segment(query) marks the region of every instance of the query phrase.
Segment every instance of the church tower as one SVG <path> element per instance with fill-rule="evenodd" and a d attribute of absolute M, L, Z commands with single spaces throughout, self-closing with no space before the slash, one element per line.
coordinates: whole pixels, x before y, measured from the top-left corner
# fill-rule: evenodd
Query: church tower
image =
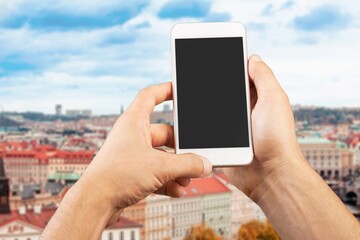
<path fill-rule="evenodd" d="M 3 158 L 1 153 L 0 155 L 0 214 L 6 214 L 10 213 L 9 194 L 9 179 L 6 177 L 5 172 Z"/>

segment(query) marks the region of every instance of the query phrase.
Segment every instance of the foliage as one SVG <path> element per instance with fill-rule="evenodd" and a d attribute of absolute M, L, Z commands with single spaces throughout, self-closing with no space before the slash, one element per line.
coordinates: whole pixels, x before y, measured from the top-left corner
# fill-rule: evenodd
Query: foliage
<path fill-rule="evenodd" d="M 268 221 L 262 222 L 255 220 L 253 220 L 241 226 L 238 232 L 238 240 L 280 240 L 280 238 L 273 227 Z"/>
<path fill-rule="evenodd" d="M 183 239 L 186 240 L 221 240 L 222 238 L 218 236 L 217 235 L 214 231 L 213 229 L 209 228 L 202 224 L 201 225 L 197 225 L 192 227 L 189 234 Z"/>

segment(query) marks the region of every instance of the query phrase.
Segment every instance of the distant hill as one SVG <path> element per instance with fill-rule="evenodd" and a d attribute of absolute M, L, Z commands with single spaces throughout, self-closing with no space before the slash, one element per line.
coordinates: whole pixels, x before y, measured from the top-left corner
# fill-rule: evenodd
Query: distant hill
<path fill-rule="evenodd" d="M 21 124 L 15 121 L 10 119 L 3 115 L 0 115 L 0 128 L 16 128 L 20 126 Z"/>
<path fill-rule="evenodd" d="M 59 115 L 61 116 L 50 114 L 46 114 L 39 112 L 4 112 L 3 115 L 4 116 L 6 117 L 6 115 L 12 115 L 14 116 L 19 115 L 23 117 L 24 119 L 34 121 L 54 121 L 56 120 L 69 121 L 82 119 L 86 119 L 90 117 L 84 116 L 73 116 Z"/>
<path fill-rule="evenodd" d="M 306 121 L 310 124 L 329 124 L 348 123 L 352 123 L 354 119 L 360 119 L 360 108 L 335 108 L 313 107 L 298 107 L 293 110 L 296 121 Z"/>

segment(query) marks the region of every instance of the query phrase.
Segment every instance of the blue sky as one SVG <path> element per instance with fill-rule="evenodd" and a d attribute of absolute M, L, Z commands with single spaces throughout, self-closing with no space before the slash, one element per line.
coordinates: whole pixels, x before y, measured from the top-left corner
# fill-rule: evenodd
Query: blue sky
<path fill-rule="evenodd" d="M 139 89 L 149 85 L 171 80 L 169 36 L 171 25 L 180 22 L 218 21 L 241 21 L 248 30 L 249 55 L 257 52 L 273 69 L 290 98 L 292 104 L 313 105 L 336 107 L 343 106 L 360 106 L 360 81 L 357 71 L 360 67 L 360 3 L 353 1 L 326 1 L 260 0 L 256 1 L 244 0 L 206 0 L 202 1 L 180 0 L 171 1 L 161 0 L 134 0 L 130 1 L 96 0 L 81 1 L 77 0 L 61 0 L 54 2 L 43 0 L 0 0 L 0 105 L 7 111 L 37 111 L 53 113 L 55 104 L 61 103 L 64 109 L 92 109 L 95 114 L 118 113 L 122 103 L 126 108 Z"/>

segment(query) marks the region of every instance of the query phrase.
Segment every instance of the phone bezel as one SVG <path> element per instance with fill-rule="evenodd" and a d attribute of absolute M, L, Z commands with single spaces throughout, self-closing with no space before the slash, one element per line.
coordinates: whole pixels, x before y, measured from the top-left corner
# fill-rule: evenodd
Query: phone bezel
<path fill-rule="evenodd" d="M 251 124 L 250 97 L 248 73 L 247 45 L 245 28 L 241 23 L 235 22 L 226 22 L 222 23 L 218 22 L 212 22 L 210 23 L 180 23 L 173 26 L 171 30 L 171 55 L 172 77 L 174 120 L 175 151 L 177 154 L 188 153 L 194 153 L 205 157 L 210 160 L 215 167 L 226 166 L 232 166 L 245 165 L 251 163 L 253 156 L 253 150 Z M 176 64 L 175 39 L 194 38 L 217 38 L 219 37 L 242 37 L 243 39 L 244 62 L 247 109 L 249 141 L 249 147 L 210 148 L 202 149 L 179 149 L 178 128 L 177 94 Z"/>

